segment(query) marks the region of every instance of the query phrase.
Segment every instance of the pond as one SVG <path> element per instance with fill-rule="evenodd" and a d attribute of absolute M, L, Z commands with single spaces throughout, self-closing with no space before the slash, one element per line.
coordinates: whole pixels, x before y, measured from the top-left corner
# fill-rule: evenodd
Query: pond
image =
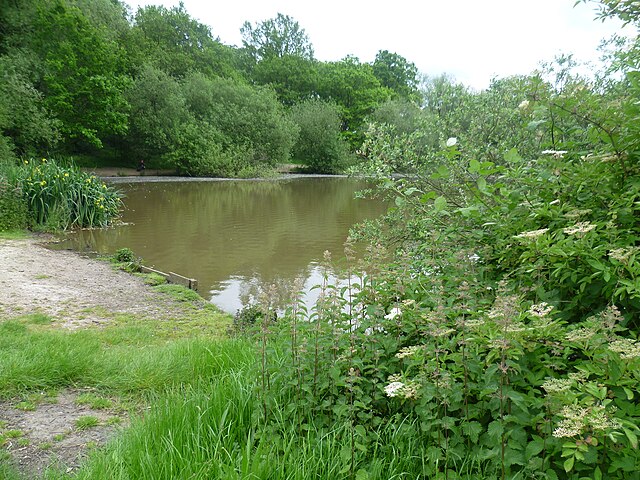
<path fill-rule="evenodd" d="M 381 201 L 355 198 L 355 192 L 368 186 L 364 180 L 338 177 L 304 177 L 270 180 L 182 181 L 150 181 L 130 183 L 117 182 L 124 196 L 123 225 L 107 229 L 78 231 L 70 235 L 62 246 L 79 250 L 110 254 L 125 246 L 144 259 L 144 264 L 165 272 L 171 271 L 198 280 L 199 293 L 227 312 L 234 313 L 244 305 L 254 303 L 261 290 L 270 285 L 276 285 L 281 295 L 287 296 L 296 278 L 304 280 L 305 302 L 311 306 L 315 298 L 313 286 L 321 282 L 323 254 L 328 249 L 336 259 L 343 256 L 343 245 L 350 227 L 356 223 L 379 216 L 387 209 Z"/>

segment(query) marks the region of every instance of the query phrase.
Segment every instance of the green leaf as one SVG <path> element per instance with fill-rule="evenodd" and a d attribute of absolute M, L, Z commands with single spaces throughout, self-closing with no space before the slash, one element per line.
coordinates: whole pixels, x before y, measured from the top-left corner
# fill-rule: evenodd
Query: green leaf
<path fill-rule="evenodd" d="M 474 159 L 471 159 L 470 161 L 469 172 L 472 173 L 478 173 L 480 170 L 480 162 Z"/>
<path fill-rule="evenodd" d="M 477 443 L 480 434 L 482 430 L 482 427 L 480 423 L 476 421 L 468 421 L 470 422 L 465 422 L 460 425 L 463 431 L 470 439 L 474 444 Z"/>
<path fill-rule="evenodd" d="M 479 190 L 484 193 L 487 192 L 487 183 L 485 179 L 481 177 L 477 181 L 477 185 Z"/>
<path fill-rule="evenodd" d="M 420 201 L 423 203 L 427 203 L 431 200 L 435 199 L 437 196 L 436 192 L 434 191 L 430 191 L 424 194 L 420 197 Z"/>
<path fill-rule="evenodd" d="M 522 157 L 519 154 L 516 148 L 513 148 L 507 152 L 504 156 L 504 160 L 508 163 L 518 163 L 522 161 Z"/>
<path fill-rule="evenodd" d="M 629 429 L 623 426 L 623 430 L 629 441 L 634 449 L 638 449 L 638 439 L 636 434 Z"/>
<path fill-rule="evenodd" d="M 355 480 L 368 480 L 370 477 L 368 471 L 367 471 L 363 469 L 359 469 L 356 473 Z"/>
<path fill-rule="evenodd" d="M 627 400 L 633 400 L 634 396 L 634 395 L 633 391 L 626 387 L 623 387 L 623 389 L 627 397 Z"/>
<path fill-rule="evenodd" d="M 366 445 L 356 442 L 354 442 L 354 447 L 364 453 L 367 453 L 367 449 Z"/>
<path fill-rule="evenodd" d="M 488 434 L 491 438 L 496 440 L 501 439 L 504 430 L 501 422 L 497 420 L 492 422 L 491 422 L 488 427 Z"/>
<path fill-rule="evenodd" d="M 544 443 L 543 439 L 540 438 L 528 443 L 525 450 L 525 456 L 528 458 L 533 457 L 539 454 L 544 448 Z"/>
<path fill-rule="evenodd" d="M 447 206 L 447 199 L 442 196 L 440 196 L 434 200 L 434 208 L 436 212 L 439 212 L 445 210 Z"/>
<path fill-rule="evenodd" d="M 566 459 L 563 465 L 565 470 L 567 473 L 571 471 L 573 468 L 575 460 L 575 458 L 576 457 L 572 456 Z"/>
<path fill-rule="evenodd" d="M 602 477 L 602 472 L 599 467 L 596 467 L 595 471 L 594 469 L 594 480 L 602 480 L 603 476 Z"/>

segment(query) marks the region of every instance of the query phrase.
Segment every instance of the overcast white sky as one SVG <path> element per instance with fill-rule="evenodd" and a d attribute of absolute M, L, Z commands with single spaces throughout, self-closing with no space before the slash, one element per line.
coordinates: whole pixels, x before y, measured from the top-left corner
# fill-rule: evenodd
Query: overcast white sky
<path fill-rule="evenodd" d="M 573 53 L 578 60 L 597 60 L 596 50 L 601 40 L 621 31 L 621 23 L 610 20 L 603 22 L 595 19 L 594 4 L 580 4 L 573 8 L 575 0 L 317 0 L 184 0 L 185 7 L 191 16 L 211 27 L 213 34 L 229 45 L 241 45 L 240 28 L 245 21 L 256 22 L 275 17 L 278 12 L 291 16 L 305 29 L 313 45 L 316 58 L 325 61 L 338 60 L 352 53 L 364 62 L 371 62 L 379 50 L 388 50 L 399 54 L 416 64 L 421 73 L 432 76 L 448 73 L 467 85 L 480 89 L 487 87 L 491 78 L 530 73 L 543 61 L 550 61 L 560 53 Z M 141 5 L 160 4 L 169 7 L 179 4 L 179 0 L 127 0 L 134 11 Z"/>

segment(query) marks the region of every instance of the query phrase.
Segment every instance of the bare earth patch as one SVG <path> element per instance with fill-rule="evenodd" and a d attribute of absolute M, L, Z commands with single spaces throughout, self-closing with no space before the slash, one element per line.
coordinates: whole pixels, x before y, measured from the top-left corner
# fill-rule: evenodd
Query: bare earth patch
<path fill-rule="evenodd" d="M 166 317 L 167 313 L 179 307 L 167 297 L 154 291 L 144 283 L 142 279 L 121 271 L 115 271 L 108 263 L 83 257 L 72 251 L 51 251 L 34 239 L 21 240 L 0 240 L 0 319 L 33 313 L 43 313 L 52 317 L 56 324 L 65 328 L 74 329 L 107 322 L 114 314 L 123 313 L 138 314 L 149 317 Z"/>
<path fill-rule="evenodd" d="M 0 419 L 3 423 L 0 433 L 14 432 L 6 441 L 4 447 L 12 454 L 13 462 L 19 470 L 36 478 L 40 476 L 48 466 L 69 472 L 77 468 L 89 449 L 102 446 L 118 427 L 114 426 L 118 419 L 124 422 L 125 418 L 109 410 L 97 410 L 76 403 L 78 392 L 67 391 L 59 394 L 53 401 L 40 403 L 34 411 L 24 411 L 16 408 L 15 402 L 0 403 Z M 87 428 L 78 428 L 77 420 L 91 416 L 97 419 L 97 425 Z"/>

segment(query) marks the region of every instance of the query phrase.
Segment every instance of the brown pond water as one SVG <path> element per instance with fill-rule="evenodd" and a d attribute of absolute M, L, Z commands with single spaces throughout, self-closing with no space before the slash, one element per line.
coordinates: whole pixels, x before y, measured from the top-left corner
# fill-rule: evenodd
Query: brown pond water
<path fill-rule="evenodd" d="M 262 288 L 275 284 L 282 295 L 290 292 L 295 278 L 304 278 L 307 304 L 313 304 L 316 294 L 311 288 L 322 281 L 321 264 L 325 250 L 329 250 L 335 259 L 343 256 L 343 244 L 352 225 L 365 219 L 375 218 L 387 209 L 381 201 L 354 198 L 355 192 L 368 186 L 363 180 L 332 177 L 245 181 L 161 181 L 126 183 L 118 182 L 118 187 L 125 195 L 124 225 L 102 230 L 79 231 L 70 234 L 62 247 L 112 254 L 120 248 L 128 247 L 145 260 L 144 264 L 165 272 L 172 271 L 199 281 L 199 293 L 224 310 L 233 313 L 247 303 L 254 303 Z"/>

